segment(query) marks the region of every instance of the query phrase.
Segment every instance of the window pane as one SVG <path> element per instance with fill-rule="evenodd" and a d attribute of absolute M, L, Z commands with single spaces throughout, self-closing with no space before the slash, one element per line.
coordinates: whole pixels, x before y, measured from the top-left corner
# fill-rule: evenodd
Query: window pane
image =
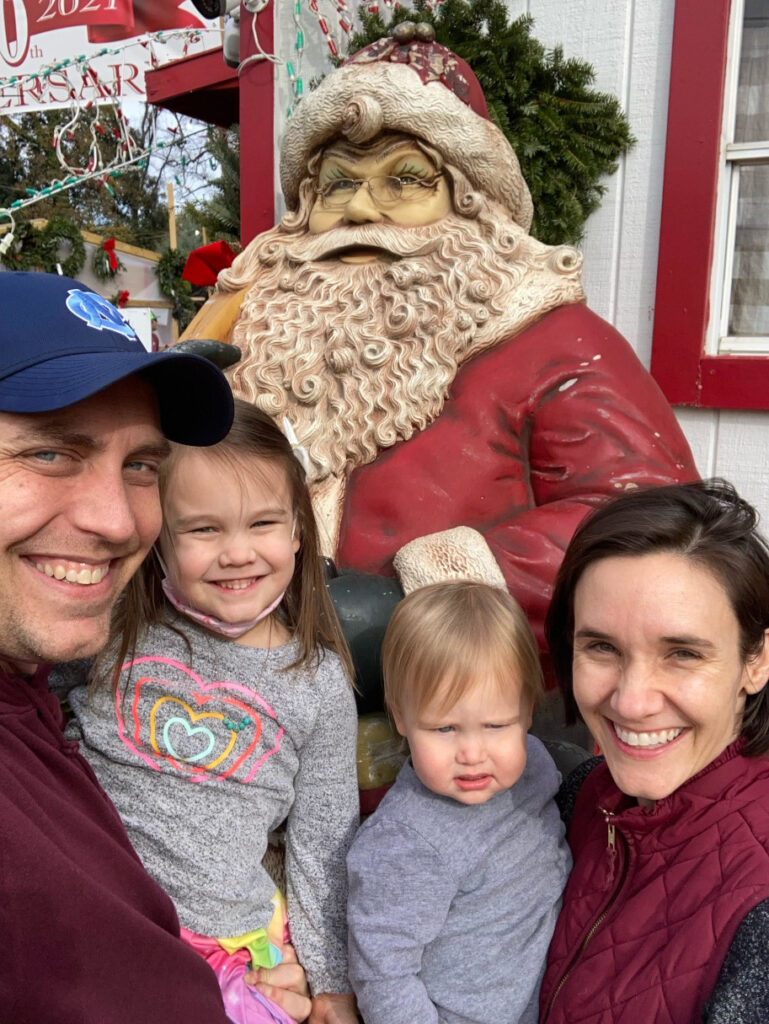
<path fill-rule="evenodd" d="M 734 142 L 752 142 L 769 139 L 769 0 L 746 0 L 744 18 L 740 62 Z"/>
<path fill-rule="evenodd" d="M 739 190 L 729 325 L 729 334 L 741 336 L 769 335 L 769 165 L 744 165 L 739 168 Z"/>

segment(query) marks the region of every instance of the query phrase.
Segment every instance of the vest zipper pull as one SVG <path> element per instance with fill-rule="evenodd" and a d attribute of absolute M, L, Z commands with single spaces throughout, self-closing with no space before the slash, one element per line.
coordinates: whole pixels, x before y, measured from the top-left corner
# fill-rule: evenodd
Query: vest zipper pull
<path fill-rule="evenodd" d="M 609 861 L 609 866 L 608 883 L 613 884 L 616 868 L 616 832 L 615 827 L 612 821 L 613 813 L 602 808 L 601 809 L 607 825 L 607 850 Z"/>

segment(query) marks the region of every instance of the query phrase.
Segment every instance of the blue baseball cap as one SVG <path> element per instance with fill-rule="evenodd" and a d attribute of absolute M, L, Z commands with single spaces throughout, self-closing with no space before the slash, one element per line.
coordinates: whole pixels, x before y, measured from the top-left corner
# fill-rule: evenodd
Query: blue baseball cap
<path fill-rule="evenodd" d="M 200 356 L 176 351 L 172 347 L 162 352 L 149 353 L 116 307 L 83 284 L 68 277 L 35 272 L 0 272 L 0 411 L 12 413 L 34 413 L 54 411 L 76 403 L 133 374 L 139 373 L 156 389 L 163 432 L 170 440 L 189 445 L 204 446 L 215 444 L 227 434 L 233 419 L 233 397 L 228 381 L 214 364 Z"/>

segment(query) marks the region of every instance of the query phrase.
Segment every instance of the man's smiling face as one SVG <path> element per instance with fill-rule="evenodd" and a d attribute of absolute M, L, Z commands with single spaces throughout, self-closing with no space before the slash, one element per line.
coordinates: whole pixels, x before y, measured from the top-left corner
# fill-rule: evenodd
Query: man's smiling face
<path fill-rule="evenodd" d="M 26 673 L 42 662 L 69 660 L 97 653 L 107 638 L 112 607 L 159 533 L 161 518 L 156 474 L 170 447 L 160 431 L 155 394 L 149 384 L 134 376 L 78 403 L 53 413 L 0 415 L 0 664 Z"/>

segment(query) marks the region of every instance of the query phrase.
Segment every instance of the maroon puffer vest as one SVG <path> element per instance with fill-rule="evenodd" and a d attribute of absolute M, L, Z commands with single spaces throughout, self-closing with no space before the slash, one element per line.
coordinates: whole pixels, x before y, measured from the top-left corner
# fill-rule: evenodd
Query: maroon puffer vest
<path fill-rule="evenodd" d="M 581 788 L 568 834 L 575 865 L 564 895 L 564 905 L 552 940 L 540 1001 L 540 1020 L 545 1024 L 683 1024 L 700 1020 L 702 1007 L 712 991 L 733 937 L 746 913 L 769 896 L 769 758 L 743 758 L 739 740 L 701 772 L 651 810 L 639 807 L 617 789 L 604 763 L 594 768 Z"/>

